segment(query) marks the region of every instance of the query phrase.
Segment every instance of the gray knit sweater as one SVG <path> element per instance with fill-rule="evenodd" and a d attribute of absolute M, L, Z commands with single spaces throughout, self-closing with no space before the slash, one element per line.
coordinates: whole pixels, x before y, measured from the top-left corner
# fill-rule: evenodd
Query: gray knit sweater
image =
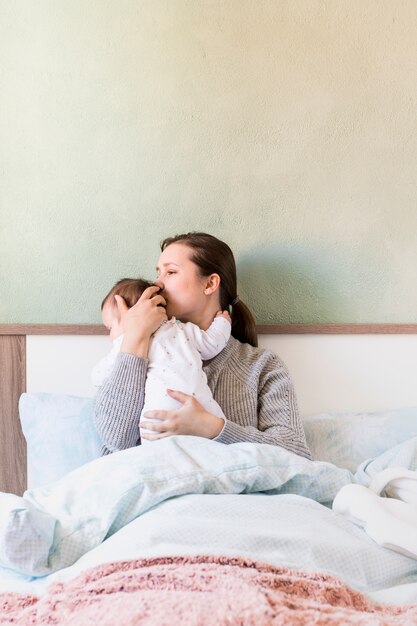
<path fill-rule="evenodd" d="M 226 444 L 246 441 L 278 445 L 304 457 L 311 458 L 299 416 L 295 392 L 286 367 L 277 355 L 270 351 L 250 346 L 231 337 L 223 351 L 204 367 L 214 398 L 222 408 L 227 420 L 216 440 Z M 138 445 L 140 441 L 138 424 L 144 401 L 144 392 L 148 359 L 120 352 L 111 375 L 97 393 L 95 402 L 94 421 L 103 444 L 102 453 L 106 454 Z"/>

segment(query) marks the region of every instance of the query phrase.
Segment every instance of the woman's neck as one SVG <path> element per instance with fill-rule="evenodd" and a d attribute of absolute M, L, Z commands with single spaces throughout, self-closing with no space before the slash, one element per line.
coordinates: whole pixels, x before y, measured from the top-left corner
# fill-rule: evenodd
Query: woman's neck
<path fill-rule="evenodd" d="M 207 330 L 210 326 L 215 318 L 216 314 L 220 309 L 220 305 L 215 301 L 212 306 L 206 307 L 200 312 L 193 315 L 192 319 L 187 320 L 197 325 L 203 330 Z"/>

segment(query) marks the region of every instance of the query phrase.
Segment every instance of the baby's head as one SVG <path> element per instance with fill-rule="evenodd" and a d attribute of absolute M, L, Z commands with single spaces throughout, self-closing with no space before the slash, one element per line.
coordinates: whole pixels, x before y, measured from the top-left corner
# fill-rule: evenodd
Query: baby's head
<path fill-rule="evenodd" d="M 134 279 L 125 278 L 118 281 L 107 294 L 103 300 L 101 307 L 103 324 L 110 330 L 110 337 L 113 341 L 122 334 L 123 330 L 121 325 L 120 314 L 114 296 L 119 295 L 123 297 L 128 307 L 132 307 L 138 301 L 144 290 L 152 285 L 152 283 L 140 278 Z"/>

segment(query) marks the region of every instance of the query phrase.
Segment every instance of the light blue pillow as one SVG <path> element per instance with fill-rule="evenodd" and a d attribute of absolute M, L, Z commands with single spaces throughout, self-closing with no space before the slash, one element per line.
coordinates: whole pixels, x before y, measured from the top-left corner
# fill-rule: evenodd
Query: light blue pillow
<path fill-rule="evenodd" d="M 100 456 L 100 441 L 92 420 L 93 405 L 94 400 L 90 398 L 48 393 L 25 393 L 20 397 L 19 406 L 20 419 L 27 446 L 29 488 L 38 487 L 59 479 L 74 469 Z"/>
<path fill-rule="evenodd" d="M 362 413 L 324 413 L 307 417 L 303 419 L 306 438 L 311 450 L 314 460 L 326 461 L 354 472 L 363 461 L 375 458 L 389 449 L 406 440 L 417 436 L 417 407 L 408 407 L 394 410 Z"/>

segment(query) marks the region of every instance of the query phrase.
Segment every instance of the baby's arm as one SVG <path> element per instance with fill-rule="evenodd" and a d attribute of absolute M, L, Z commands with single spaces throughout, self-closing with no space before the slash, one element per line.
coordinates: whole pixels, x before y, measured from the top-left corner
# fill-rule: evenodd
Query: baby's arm
<path fill-rule="evenodd" d="M 216 318 L 221 317 L 227 320 L 231 325 L 231 317 L 228 311 L 226 310 L 224 311 L 218 311 L 216 315 Z"/>
<path fill-rule="evenodd" d="M 205 332 L 196 325 L 192 323 L 187 323 L 183 324 L 184 329 L 188 337 L 194 344 L 196 348 L 200 353 L 202 360 L 207 360 L 212 358 L 221 352 L 226 345 L 231 335 L 231 323 L 230 316 L 226 310 L 222 312 L 218 312 L 209 328 Z"/>

